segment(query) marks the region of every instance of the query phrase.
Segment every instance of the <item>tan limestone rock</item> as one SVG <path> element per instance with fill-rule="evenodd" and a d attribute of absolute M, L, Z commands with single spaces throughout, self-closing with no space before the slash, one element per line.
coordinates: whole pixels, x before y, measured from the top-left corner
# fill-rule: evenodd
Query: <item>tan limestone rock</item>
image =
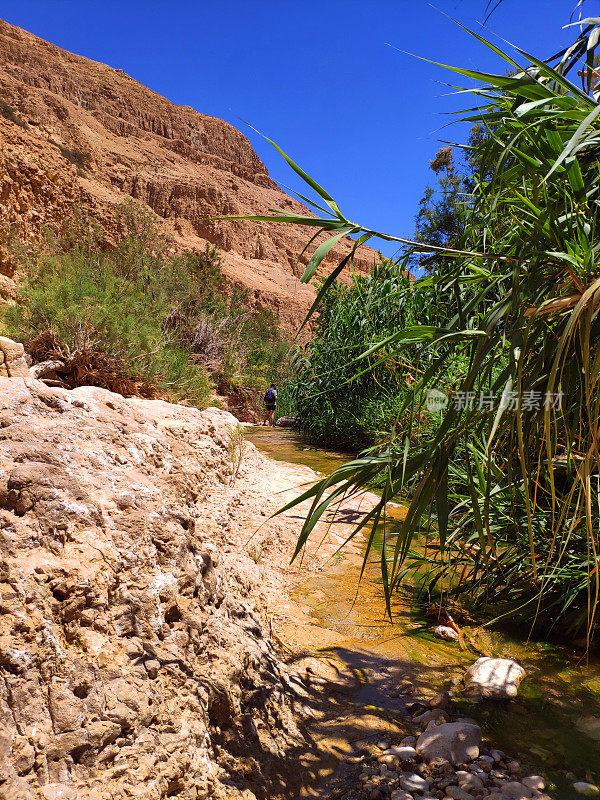
<path fill-rule="evenodd" d="M 250 301 L 256 308 L 273 307 L 285 328 L 292 329 L 300 323 L 314 298 L 314 288 L 298 282 L 309 256 L 298 259 L 308 238 L 304 227 L 248 222 L 228 222 L 214 218 L 229 215 L 264 215 L 272 207 L 294 213 L 311 214 L 305 207 L 279 189 L 244 135 L 224 121 L 175 104 L 116 69 L 68 52 L 10 24 L 0 21 L 0 89 L 3 100 L 14 112 L 0 119 L 0 211 L 4 224 L 0 229 L 0 276 L 0 299 L 14 296 L 15 259 L 8 244 L 9 231 L 25 243 L 40 239 L 46 229 L 60 233 L 77 208 L 97 219 L 110 242 L 115 229 L 115 207 L 131 198 L 153 214 L 162 232 L 178 250 L 203 248 L 208 241 L 223 250 L 224 270 L 230 286 L 249 290 Z M 354 243 L 346 237 L 333 250 L 323 266 L 332 265 L 348 253 Z M 354 268 L 362 271 L 372 268 L 374 251 L 361 247 Z"/>

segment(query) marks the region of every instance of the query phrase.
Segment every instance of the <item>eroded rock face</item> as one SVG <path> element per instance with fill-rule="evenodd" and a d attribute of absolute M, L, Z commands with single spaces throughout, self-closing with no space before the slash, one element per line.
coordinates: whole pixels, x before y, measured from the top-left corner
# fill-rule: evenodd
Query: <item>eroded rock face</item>
<path fill-rule="evenodd" d="M 202 249 L 208 240 L 224 252 L 224 270 L 231 284 L 250 290 L 252 302 L 258 307 L 274 307 L 286 328 L 298 326 L 315 296 L 312 288 L 298 282 L 308 257 L 296 262 L 308 238 L 305 229 L 282 225 L 212 220 L 219 216 L 265 214 L 270 207 L 303 214 L 311 212 L 279 189 L 243 134 L 223 121 L 174 104 L 129 77 L 122 71 L 65 51 L 0 20 L 0 100 L 11 110 L 0 114 L 0 210 L 4 224 L 0 230 L 0 298 L 14 295 L 14 263 L 6 246 L 8 236 L 17 234 L 22 240 L 38 239 L 45 227 L 55 231 L 80 208 L 97 220 L 110 238 L 115 229 L 115 207 L 131 197 L 153 212 L 162 231 L 180 249 Z M 371 269 L 374 253 L 365 247 L 356 258 L 355 269 Z M 352 247 L 349 238 L 335 247 L 326 262 L 337 263 Z"/>
<path fill-rule="evenodd" d="M 265 767 L 300 739 L 287 700 L 288 675 L 263 632 L 262 621 L 249 596 L 253 578 L 219 547 L 218 520 L 225 517 L 231 468 L 226 447 L 232 416 L 213 408 L 204 412 L 158 401 L 128 399 L 91 386 L 69 391 L 50 389 L 32 378 L 0 380 L 0 798 L 158 798 L 181 795 L 186 798 L 248 798 L 268 796 L 261 788 Z M 236 759 L 228 751 L 242 742 L 249 774 L 229 778 Z"/>

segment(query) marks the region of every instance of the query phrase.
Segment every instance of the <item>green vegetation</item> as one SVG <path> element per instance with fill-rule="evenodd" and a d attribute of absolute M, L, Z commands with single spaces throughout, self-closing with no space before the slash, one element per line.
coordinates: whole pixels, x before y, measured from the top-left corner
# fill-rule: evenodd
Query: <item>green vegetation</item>
<path fill-rule="evenodd" d="M 65 382 L 70 386 L 86 384 L 99 385 L 124 394 L 163 395 L 202 405 L 208 402 L 211 390 L 207 372 L 212 373 L 223 392 L 237 392 L 262 386 L 275 375 L 286 349 L 272 314 L 250 310 L 245 293 L 237 291 L 228 296 L 217 249 L 207 246 L 203 252 L 171 253 L 159 236 L 152 218 L 132 204 L 120 209 L 117 240 L 108 248 L 100 231 L 82 219 L 74 221 L 69 232 L 61 237 L 49 236 L 41 247 L 19 253 L 24 275 L 18 304 L 8 309 L 3 322 L 8 335 L 23 341 L 36 361 L 57 357 L 66 363 Z"/>
<path fill-rule="evenodd" d="M 376 533 L 382 534 L 381 567 L 386 596 L 404 586 L 407 568 L 417 567 L 428 596 L 441 595 L 548 628 L 556 625 L 591 637 L 596 630 L 600 597 L 599 476 L 600 283 L 598 238 L 600 109 L 594 60 L 599 31 L 596 19 L 584 21 L 576 42 L 548 63 L 518 49 L 514 59 L 475 33 L 467 31 L 504 60 L 510 74 L 448 68 L 478 84 L 468 90 L 480 105 L 464 114 L 464 122 L 482 126 L 483 133 L 467 146 L 473 166 L 472 186 L 459 205 L 460 223 L 434 244 L 423 225 L 413 240 L 377 232 L 347 220 L 332 197 L 288 158 L 288 162 L 318 195 L 317 218 L 272 215 L 274 221 L 307 225 L 332 235 L 316 248 L 302 279 L 310 282 L 330 248 L 346 233 L 356 237 L 356 246 L 377 237 L 406 246 L 406 260 L 426 252 L 428 273 L 405 292 L 408 306 L 423 310 L 422 317 L 405 310 L 396 324 L 372 325 L 367 310 L 356 316 L 365 329 L 337 351 L 362 387 L 353 409 L 372 400 L 373 386 L 386 364 L 406 361 L 423 369 L 412 386 L 402 387 L 388 436 L 290 503 L 313 500 L 298 543 L 298 553 L 325 511 L 345 496 L 379 483 L 382 498 L 353 532 L 368 531 L 367 559 Z M 322 283 L 316 305 L 324 303 L 324 323 L 336 324 L 349 301 L 339 287 L 337 309 L 326 298 L 339 273 L 353 261 L 350 254 Z M 386 523 L 385 504 L 410 494 L 407 520 L 392 532 Z M 424 402 L 428 391 L 447 387 L 451 377 L 455 387 L 446 409 L 430 412 Z M 320 342 L 307 348 L 320 373 Z M 414 547 L 423 533 L 427 535 L 427 549 Z M 436 309 L 428 301 L 433 290 L 438 291 Z M 335 331 L 317 333 L 337 342 Z M 441 219 L 421 219 L 439 229 Z M 395 295 L 381 303 L 394 307 Z M 367 368 L 371 382 L 359 374 Z"/>
<path fill-rule="evenodd" d="M 229 431 L 228 451 L 231 467 L 231 483 L 233 484 L 238 476 L 244 457 L 248 448 L 248 443 L 245 438 L 244 428 L 239 423 Z"/>
<path fill-rule="evenodd" d="M 437 285 L 416 293 L 412 290 L 413 282 L 406 268 L 406 263 L 380 259 L 370 275 L 353 275 L 351 285 L 335 283 L 323 298 L 313 335 L 304 348 L 297 350 L 292 363 L 293 368 L 286 387 L 305 433 L 314 441 L 337 445 L 353 451 L 384 438 L 389 440 L 389 433 L 407 422 L 409 414 L 401 409 L 412 387 L 429 363 L 429 351 L 423 347 L 415 347 L 408 356 L 393 349 L 368 353 L 374 341 L 389 337 L 400 328 L 417 325 L 426 317 L 432 321 L 435 314 L 441 324 L 445 315 Z M 423 435 L 426 418 L 421 416 L 419 435 Z"/>

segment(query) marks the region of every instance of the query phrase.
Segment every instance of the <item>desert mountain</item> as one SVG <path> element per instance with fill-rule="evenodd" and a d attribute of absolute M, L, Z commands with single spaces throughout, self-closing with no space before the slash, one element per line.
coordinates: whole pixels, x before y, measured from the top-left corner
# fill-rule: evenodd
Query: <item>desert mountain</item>
<path fill-rule="evenodd" d="M 178 249 L 202 249 L 207 241 L 217 245 L 224 255 L 224 271 L 231 284 L 249 289 L 255 305 L 275 308 L 283 326 L 293 329 L 313 299 L 313 289 L 298 282 L 302 267 L 296 261 L 307 239 L 305 230 L 280 225 L 215 221 L 206 218 L 227 215 L 263 214 L 273 207 L 306 214 L 306 209 L 278 188 L 246 138 L 230 124 L 187 107 L 176 105 L 115 68 L 72 54 L 0 19 L 0 295 L 7 300 L 15 293 L 15 267 L 5 246 L 11 236 L 26 240 L 38 238 L 44 228 L 59 230 L 78 208 L 91 215 L 110 236 L 117 206 L 132 197 L 155 214 L 162 230 Z M 365 270 L 372 264 L 373 252 L 364 247 L 355 267 Z M 350 240 L 341 242 L 331 260 L 350 250 Z"/>

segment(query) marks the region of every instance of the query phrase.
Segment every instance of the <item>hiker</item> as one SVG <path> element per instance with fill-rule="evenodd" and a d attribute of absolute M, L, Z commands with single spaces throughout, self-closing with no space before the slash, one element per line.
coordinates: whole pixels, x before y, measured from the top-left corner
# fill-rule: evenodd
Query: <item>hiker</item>
<path fill-rule="evenodd" d="M 263 425 L 269 422 L 271 426 L 274 426 L 274 418 L 277 400 L 277 390 L 275 384 L 271 384 L 265 393 L 264 398 L 266 409 L 265 415 L 262 422 Z"/>

